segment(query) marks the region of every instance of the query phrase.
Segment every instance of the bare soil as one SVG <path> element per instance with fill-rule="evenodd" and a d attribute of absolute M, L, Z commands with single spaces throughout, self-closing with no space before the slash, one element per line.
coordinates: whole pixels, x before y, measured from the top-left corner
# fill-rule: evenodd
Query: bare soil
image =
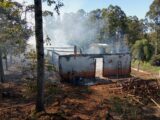
<path fill-rule="evenodd" d="M 45 104 L 46 108 L 46 112 L 38 115 L 34 115 L 34 100 L 35 102 L 34 96 L 32 99 L 28 99 L 23 96 L 26 93 L 23 93 L 26 84 L 5 83 L 0 85 L 6 88 L 0 91 L 8 91 L 8 95 L 1 97 L 0 104 L 0 120 L 8 120 L 12 119 L 16 120 L 29 119 L 27 120 L 33 119 L 48 120 L 52 119 L 56 119 L 77 120 L 105 120 L 108 114 L 111 118 L 115 120 L 124 120 L 124 111 L 121 109 L 129 109 L 137 111 L 136 115 L 135 120 L 159 120 L 160 118 L 158 113 L 158 109 L 155 105 L 151 104 L 146 105 L 142 105 L 134 101 L 130 101 L 126 94 L 120 89 L 115 89 L 116 84 L 115 83 L 104 85 L 99 85 L 86 87 L 82 86 L 74 86 L 67 84 L 56 85 L 52 86 L 52 87 L 57 89 L 53 89 L 53 94 L 47 94 Z M 129 118 L 130 112 L 126 119 L 132 119 L 134 118 Z M 126 106 L 126 108 L 122 108 L 128 104 L 131 106 Z M 47 86 L 51 88 L 52 85 Z M 126 105 L 124 101 L 128 103 Z"/>
<path fill-rule="evenodd" d="M 74 86 L 70 84 L 64 83 L 57 84 L 53 84 L 46 82 L 45 89 L 45 105 L 46 111 L 41 113 L 36 114 L 34 110 L 35 108 L 35 95 L 36 97 L 35 90 L 36 92 L 35 85 L 35 81 L 24 81 L 23 77 L 18 77 L 16 82 L 8 80 L 7 83 L 0 84 L 0 120 L 160 120 L 160 112 L 158 107 L 151 101 L 144 103 L 145 97 L 142 101 L 142 94 L 135 94 L 131 88 L 127 90 L 123 88 L 122 83 L 124 83 L 122 78 L 121 82 L 114 82 L 101 85 L 87 86 Z M 133 71 L 134 76 L 142 77 L 141 81 L 145 75 L 137 72 Z M 160 104 L 159 97 L 153 99 Z M 123 80 L 125 81 L 131 79 L 128 78 Z M 6 79 L 11 79 L 10 77 Z"/>

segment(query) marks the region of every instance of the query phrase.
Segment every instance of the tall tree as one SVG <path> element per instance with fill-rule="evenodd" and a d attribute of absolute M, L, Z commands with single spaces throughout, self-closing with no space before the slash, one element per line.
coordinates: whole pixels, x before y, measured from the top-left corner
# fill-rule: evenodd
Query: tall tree
<path fill-rule="evenodd" d="M 152 20 L 154 20 L 159 13 L 160 11 L 160 0 L 154 0 L 150 6 L 150 8 L 146 15 L 148 17 Z"/>
<path fill-rule="evenodd" d="M 2 60 L 2 54 L 1 50 L 2 52 L 1 47 L 0 45 L 0 82 L 2 82 L 3 83 L 5 79 L 4 76 L 3 61 Z"/>
<path fill-rule="evenodd" d="M 137 40 L 141 39 L 142 38 L 143 30 L 143 26 L 142 21 L 141 23 L 137 16 L 131 16 L 127 18 L 127 22 L 128 28 L 127 32 L 128 40 L 129 45 L 132 46 L 136 41 Z"/>
<path fill-rule="evenodd" d="M 109 26 L 109 35 L 111 36 L 115 36 L 117 29 L 118 28 L 122 29 L 124 34 L 125 32 L 126 34 L 127 28 L 127 19 L 126 15 L 122 9 L 118 6 L 114 6 L 110 5 L 107 9 L 107 14 Z"/>
<path fill-rule="evenodd" d="M 122 9 L 118 6 L 116 6 L 110 5 L 107 9 L 103 9 L 102 12 L 102 18 L 104 21 L 104 29 L 103 27 L 102 32 L 104 35 L 104 39 L 109 39 L 110 41 L 110 39 L 115 37 L 116 35 L 117 30 L 119 29 L 123 30 L 123 34 L 125 34 L 127 31 L 127 19 L 126 15 Z"/>
<path fill-rule="evenodd" d="M 157 32 L 157 38 L 155 42 L 155 46 L 154 44 L 155 48 L 155 55 L 157 55 L 159 51 L 158 50 L 158 45 L 160 42 L 160 37 L 158 33 L 160 32 L 160 0 L 154 0 L 150 6 L 150 8 L 146 15 L 151 20 L 152 24 L 152 29 Z"/>
<path fill-rule="evenodd" d="M 37 93 L 36 108 L 36 112 L 40 112 L 45 110 L 44 105 L 44 75 L 45 77 L 44 70 L 44 46 L 43 29 L 43 21 L 42 14 L 43 16 L 42 8 L 42 0 L 34 0 L 35 17 L 35 31 L 36 43 L 37 59 Z M 55 5 L 54 11 L 55 9 L 58 14 L 59 14 L 59 9 L 62 5 L 63 7 L 63 3 L 59 2 L 60 1 L 56 2 L 55 0 L 43 0 L 43 1 L 47 1 L 48 5 L 51 6 L 52 4 L 56 4 Z M 46 13 L 51 13 L 49 12 L 43 12 Z"/>
<path fill-rule="evenodd" d="M 43 42 L 44 44 L 43 37 L 43 29 L 42 12 L 42 1 L 40 0 L 34 0 L 35 10 L 35 31 L 36 41 L 37 57 L 37 95 L 36 110 L 37 112 L 44 111 L 44 49 Z"/>
<path fill-rule="evenodd" d="M 27 24 L 25 20 L 21 18 L 21 14 L 23 13 L 22 6 L 22 5 L 16 2 L 13 2 L 9 0 L 0 0 L 0 42 L 1 52 L 0 61 L 3 61 L 2 60 L 2 54 L 4 54 L 4 51 L 11 49 L 11 51 L 13 51 L 22 47 L 22 45 L 24 49 L 26 44 L 25 44 L 27 39 L 30 37 L 31 33 L 31 29 L 27 27 Z M 3 77 L 1 77 L 1 81 L 4 81 L 4 76 L 3 66 L 2 62 L 0 62 L 1 65 L 0 66 L 1 71 L 0 72 L 0 76 L 3 76 Z M 22 44 L 23 42 L 23 46 Z M 2 50 L 3 48 L 3 52 Z M 20 49 L 19 51 L 21 51 Z"/>

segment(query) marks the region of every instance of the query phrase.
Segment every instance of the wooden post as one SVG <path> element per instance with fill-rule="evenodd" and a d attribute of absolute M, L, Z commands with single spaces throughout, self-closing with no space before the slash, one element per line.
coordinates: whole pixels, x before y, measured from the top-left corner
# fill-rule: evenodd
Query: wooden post
<path fill-rule="evenodd" d="M 74 49 L 74 55 L 77 55 L 77 46 L 75 44 Z"/>

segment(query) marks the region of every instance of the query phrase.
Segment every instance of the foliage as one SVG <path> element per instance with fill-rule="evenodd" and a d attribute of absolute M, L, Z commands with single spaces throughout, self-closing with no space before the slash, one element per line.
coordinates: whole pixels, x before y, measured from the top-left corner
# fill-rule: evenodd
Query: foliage
<path fill-rule="evenodd" d="M 135 59 L 145 61 L 149 61 L 151 58 L 153 54 L 153 50 L 154 50 L 152 45 L 150 44 L 148 40 L 144 39 L 140 40 L 135 41 L 137 42 L 132 46 L 132 53 L 133 59 Z"/>
<path fill-rule="evenodd" d="M 117 30 L 118 29 L 119 29 L 123 30 L 123 34 L 125 34 L 127 31 L 127 19 L 126 15 L 122 9 L 118 6 L 116 6 L 110 5 L 109 7 L 105 9 L 105 8 L 101 10 L 99 9 L 92 11 L 89 13 L 89 18 L 91 21 L 91 23 L 96 23 L 94 22 L 99 21 L 99 23 L 97 24 L 101 25 L 99 34 L 97 34 L 98 43 L 99 42 L 106 42 L 106 40 L 110 40 L 110 38 L 115 37 Z"/>
<path fill-rule="evenodd" d="M 114 6 L 110 5 L 107 10 L 106 16 L 108 20 L 109 26 L 109 36 L 115 36 L 117 29 L 118 28 L 122 29 L 125 34 L 127 30 L 127 25 L 126 21 L 127 23 L 127 18 L 125 13 L 124 13 L 119 6 Z"/>
<path fill-rule="evenodd" d="M 142 38 L 142 35 L 141 35 L 143 32 L 143 22 L 142 22 L 135 16 L 131 17 L 133 16 L 131 16 L 127 18 L 128 32 L 127 30 L 128 42 L 131 47 L 136 41 L 137 40 Z"/>
<path fill-rule="evenodd" d="M 159 14 L 160 10 L 160 0 L 154 0 L 152 4 L 151 3 L 150 8 L 146 15 L 148 17 L 153 20 L 154 20 L 157 15 Z"/>
<path fill-rule="evenodd" d="M 159 49 L 158 44 L 159 46 L 160 41 L 160 37 L 158 33 L 159 33 L 160 29 L 160 23 L 159 19 L 160 15 L 160 0 L 154 0 L 150 6 L 150 8 L 146 15 L 146 17 L 148 17 L 151 22 L 150 21 L 150 26 L 149 26 L 153 32 L 157 32 L 157 34 L 155 40 L 153 41 L 155 49 L 155 55 L 156 55 L 160 52 Z"/>
<path fill-rule="evenodd" d="M 11 0 L 0 0 L 0 47 L 3 48 L 0 52 L 6 56 L 5 58 L 7 59 L 7 54 L 19 54 L 23 52 L 24 52 L 26 45 L 26 41 L 30 36 L 32 32 L 32 30 L 27 26 L 27 22 L 23 19 L 22 18 L 21 16 L 23 12 L 23 8 L 22 5 L 16 2 L 12 2 Z M 3 72 L 4 74 L 3 66 L 2 62 L 0 62 L 0 75 L 1 77 L 4 76 Z M 2 55 L 0 55 L 0 61 L 2 61 Z"/>
<path fill-rule="evenodd" d="M 25 60 L 23 61 L 29 64 L 25 65 L 24 63 L 23 70 L 24 74 L 28 74 L 27 77 L 27 78 L 34 79 L 36 78 L 36 69 L 37 65 L 36 67 L 37 59 L 36 60 L 37 56 L 37 55 L 35 50 L 33 49 L 30 50 L 30 51 L 25 54 L 25 59 L 24 57 Z"/>
<path fill-rule="evenodd" d="M 0 42 L 0 46 L 3 48 L 2 55 L 3 53 L 6 59 L 8 54 L 12 54 L 17 55 L 23 53 L 25 50 L 27 43 L 26 43 L 29 38 L 32 34 L 32 30 L 27 25 L 27 21 L 20 16 L 23 14 L 23 10 L 22 5 L 16 2 L 14 2 L 7 0 L 2 0 L 4 1 L 0 1 L 0 27 L 1 25 L 0 32 L 0 37 L 1 41 Z"/>
<path fill-rule="evenodd" d="M 20 47 L 18 46 L 25 47 L 26 45 L 26 41 L 24 40 L 28 40 L 32 32 L 30 28 L 27 26 L 27 22 L 23 19 L 21 18 L 22 12 L 23 14 L 22 5 L 16 2 L 12 2 L 7 0 L 3 0 L 0 4 L 1 8 L 0 6 L 1 13 L 0 11 L 1 18 L 0 23 L 1 26 L 0 31 L 0 37 L 1 39 L 0 44 L 7 45 L 11 47 L 11 46 Z"/>
<path fill-rule="evenodd" d="M 152 64 L 150 65 L 156 66 L 160 66 L 160 54 L 158 55 L 154 55 L 151 59 L 150 63 Z"/>
<path fill-rule="evenodd" d="M 152 63 L 148 62 L 144 61 L 146 62 L 142 62 L 140 66 L 140 69 L 151 73 L 156 74 L 158 73 L 159 75 L 160 67 L 154 66 L 150 64 Z M 139 63 L 139 62 L 137 59 L 136 61 L 132 61 L 132 67 L 136 68 Z"/>
<path fill-rule="evenodd" d="M 32 48 L 29 52 L 28 51 L 26 55 L 25 53 L 25 58 L 31 60 L 33 65 L 34 64 L 35 64 L 37 56 L 36 53 L 37 52 L 33 49 Z"/>

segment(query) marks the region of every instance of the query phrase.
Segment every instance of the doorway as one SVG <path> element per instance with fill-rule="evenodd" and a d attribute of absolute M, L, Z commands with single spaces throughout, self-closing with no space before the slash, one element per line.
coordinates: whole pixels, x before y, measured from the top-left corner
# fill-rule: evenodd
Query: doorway
<path fill-rule="evenodd" d="M 102 78 L 103 76 L 103 58 L 98 58 L 94 59 L 96 60 L 96 72 L 95 77 L 97 77 Z"/>

